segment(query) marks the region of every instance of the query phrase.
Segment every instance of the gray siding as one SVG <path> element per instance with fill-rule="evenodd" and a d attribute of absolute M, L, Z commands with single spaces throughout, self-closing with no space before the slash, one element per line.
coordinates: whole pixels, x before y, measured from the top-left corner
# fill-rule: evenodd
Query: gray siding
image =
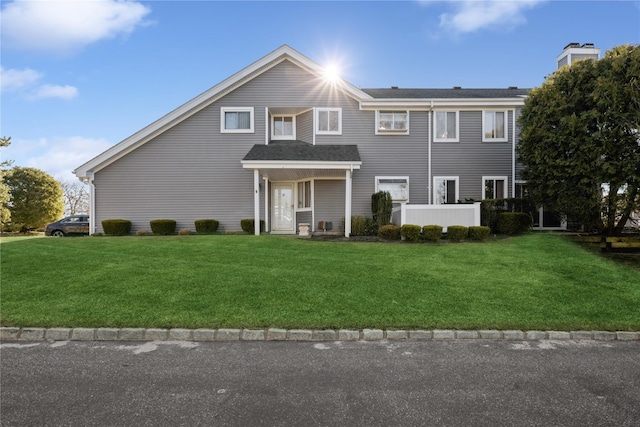
<path fill-rule="evenodd" d="M 410 111 L 410 133 L 406 135 L 375 135 L 375 111 L 362 111 L 355 100 L 328 88 L 311 75 L 286 60 L 225 95 L 212 104 L 96 173 L 96 224 L 100 233 L 102 220 L 110 218 L 130 219 L 133 223 L 133 230 L 149 230 L 149 220 L 160 218 L 176 219 L 178 228 L 194 228 L 194 220 L 212 218 L 220 221 L 220 231 L 240 230 L 240 220 L 254 216 L 253 171 L 243 169 L 240 161 L 254 144 L 264 144 L 269 125 L 265 126 L 265 108 L 292 108 L 298 111 L 319 107 L 342 107 L 342 135 L 316 135 L 316 144 L 357 144 L 362 162 L 361 169 L 353 172 L 352 215 L 371 216 L 371 195 L 375 192 L 375 176 L 408 176 L 410 185 L 410 204 L 427 204 L 430 181 L 428 173 L 429 111 Z M 509 176 L 509 192 L 512 182 L 511 171 L 512 125 L 511 112 L 508 121 L 509 142 L 495 143 L 482 143 L 482 115 L 480 111 L 462 111 L 460 115 L 460 143 L 432 143 L 432 175 L 460 176 L 460 198 L 481 198 L 482 175 Z M 339 231 L 344 217 L 345 180 L 315 180 L 315 221 L 333 221 L 334 231 Z M 254 107 L 254 134 L 220 134 L 220 108 L 224 107 Z M 313 110 L 297 115 L 297 138 L 308 143 L 313 142 Z M 296 222 L 311 222 L 311 213 L 298 213 Z M 260 215 L 264 215 L 264 190 L 260 195 Z"/>

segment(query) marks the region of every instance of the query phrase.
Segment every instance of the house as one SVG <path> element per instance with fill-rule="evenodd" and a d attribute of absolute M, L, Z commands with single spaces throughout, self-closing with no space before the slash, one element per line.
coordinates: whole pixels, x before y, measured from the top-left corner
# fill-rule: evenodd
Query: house
<path fill-rule="evenodd" d="M 309 224 L 312 232 L 329 230 L 350 235 L 352 215 L 371 216 L 371 194 L 386 189 L 399 206 L 439 207 L 467 199 L 501 198 L 521 195 L 525 184 L 519 180 L 515 149 L 519 135 L 517 119 L 529 90 L 515 87 L 492 89 L 408 89 L 404 88 L 362 89 L 344 81 L 327 78 L 324 68 L 287 45 L 282 46 L 77 168 L 74 173 L 91 187 L 91 233 L 102 232 L 101 220 L 119 218 L 132 220 L 133 230 L 147 230 L 151 219 L 166 218 L 177 220 L 177 227 L 193 229 L 195 220 L 209 218 L 220 220 L 220 231 L 239 231 L 241 218 L 263 219 L 269 233 L 296 234 L 299 224 Z"/>

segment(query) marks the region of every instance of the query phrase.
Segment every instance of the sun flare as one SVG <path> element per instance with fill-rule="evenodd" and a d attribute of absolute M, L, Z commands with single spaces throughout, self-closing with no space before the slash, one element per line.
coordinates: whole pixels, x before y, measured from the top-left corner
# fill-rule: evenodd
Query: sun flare
<path fill-rule="evenodd" d="M 340 71 L 339 67 L 335 64 L 331 63 L 324 67 L 324 74 L 323 76 L 326 81 L 331 83 L 335 83 L 339 81 L 340 79 Z"/>

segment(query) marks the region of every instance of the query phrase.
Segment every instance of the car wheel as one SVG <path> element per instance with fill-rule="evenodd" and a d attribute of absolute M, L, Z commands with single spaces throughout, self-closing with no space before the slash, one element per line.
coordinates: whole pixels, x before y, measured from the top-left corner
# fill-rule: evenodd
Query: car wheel
<path fill-rule="evenodd" d="M 51 236 L 56 237 L 64 237 L 64 233 L 60 230 L 54 230 L 51 234 Z"/>

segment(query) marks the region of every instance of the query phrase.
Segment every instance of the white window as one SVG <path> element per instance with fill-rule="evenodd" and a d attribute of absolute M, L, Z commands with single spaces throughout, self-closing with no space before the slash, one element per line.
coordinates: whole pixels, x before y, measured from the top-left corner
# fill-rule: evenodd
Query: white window
<path fill-rule="evenodd" d="M 272 130 L 272 139 L 279 139 L 292 140 L 296 138 L 296 123 L 295 116 L 287 115 L 274 115 L 271 120 Z"/>
<path fill-rule="evenodd" d="M 434 179 L 434 204 L 449 204 L 456 203 L 459 199 L 459 177 L 455 176 L 436 176 Z"/>
<path fill-rule="evenodd" d="M 526 182 L 522 181 L 516 181 L 515 184 L 515 192 L 514 197 L 517 198 L 529 198 L 529 192 L 528 187 Z"/>
<path fill-rule="evenodd" d="M 394 133 L 409 134 L 409 111 L 376 111 L 376 134 Z"/>
<path fill-rule="evenodd" d="M 494 141 L 498 141 L 507 142 L 507 132 L 506 128 L 507 118 L 507 111 L 483 111 L 483 142 Z"/>
<path fill-rule="evenodd" d="M 298 182 L 297 206 L 298 210 L 306 209 L 311 208 L 311 201 L 312 197 L 311 192 L 311 181 Z"/>
<path fill-rule="evenodd" d="M 434 121 L 434 141 L 458 142 L 459 140 L 458 130 L 459 126 L 459 115 L 458 111 L 436 111 Z"/>
<path fill-rule="evenodd" d="M 254 133 L 254 111 L 253 107 L 221 107 L 221 133 Z"/>
<path fill-rule="evenodd" d="M 316 134 L 341 135 L 342 113 L 342 108 L 316 108 Z"/>
<path fill-rule="evenodd" d="M 376 192 L 382 191 L 386 191 L 390 193 L 393 201 L 404 203 L 409 201 L 409 177 L 405 176 L 403 177 L 397 176 L 393 177 L 387 176 L 380 176 L 375 178 L 376 180 Z"/>
<path fill-rule="evenodd" d="M 507 197 L 507 176 L 483 176 L 483 199 L 502 199 Z"/>

